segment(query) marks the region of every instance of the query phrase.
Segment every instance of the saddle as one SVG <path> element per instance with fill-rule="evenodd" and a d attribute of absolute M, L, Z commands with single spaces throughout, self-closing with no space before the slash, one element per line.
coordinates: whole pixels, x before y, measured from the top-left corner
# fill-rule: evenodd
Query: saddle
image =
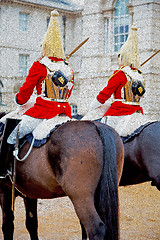
<path fill-rule="evenodd" d="M 137 129 L 130 135 L 128 135 L 125 137 L 121 136 L 121 138 L 123 142 L 124 143 L 132 141 L 135 137 L 139 135 L 144 129 L 145 128 L 154 122 L 149 122 L 141 126 Z"/>
<path fill-rule="evenodd" d="M 46 144 L 50 137 L 53 132 L 64 123 L 60 123 L 62 124 L 58 124 L 52 129 L 51 129 L 49 133 L 45 138 L 41 139 L 34 139 L 34 142 L 33 147 L 38 148 L 39 148 L 44 145 Z M 20 138 L 19 145 L 19 149 L 23 147 L 26 142 L 29 142 L 31 145 L 34 137 L 33 134 L 34 133 L 31 133 L 27 135 L 21 139 Z"/>

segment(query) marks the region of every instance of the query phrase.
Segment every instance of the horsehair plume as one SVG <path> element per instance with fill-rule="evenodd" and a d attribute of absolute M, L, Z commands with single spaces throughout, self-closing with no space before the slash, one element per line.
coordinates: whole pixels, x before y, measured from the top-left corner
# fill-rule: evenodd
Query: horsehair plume
<path fill-rule="evenodd" d="M 45 56 L 50 57 L 55 57 L 64 59 L 65 57 L 62 41 L 61 33 L 60 32 L 59 21 L 58 19 L 59 15 L 58 11 L 54 10 L 51 12 L 51 16 L 47 31 L 45 35 L 44 39 L 42 43 L 42 50 L 45 51 Z"/>
<path fill-rule="evenodd" d="M 121 48 L 119 52 L 120 55 L 122 60 L 123 60 L 123 64 L 126 66 L 132 66 L 138 68 L 139 68 L 140 65 L 139 60 L 139 55 L 138 42 L 137 27 L 133 25 L 131 28 L 131 30 L 128 36 L 128 38 L 127 40 Z"/>

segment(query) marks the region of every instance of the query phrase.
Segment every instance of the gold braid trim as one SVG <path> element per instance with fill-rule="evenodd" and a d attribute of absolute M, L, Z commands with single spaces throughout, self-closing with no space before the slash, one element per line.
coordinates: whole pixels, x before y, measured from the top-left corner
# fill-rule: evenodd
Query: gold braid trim
<path fill-rule="evenodd" d="M 109 80 L 113 77 L 118 73 L 122 70 L 121 69 L 125 67 L 126 66 L 121 66 L 116 73 L 114 73 L 109 77 L 108 81 L 109 83 Z M 115 93 L 113 93 L 114 97 L 115 99 Z"/>
<path fill-rule="evenodd" d="M 116 73 L 114 73 L 109 77 L 108 81 L 118 73 L 122 70 L 121 69 L 125 67 L 126 66 L 121 66 Z"/>

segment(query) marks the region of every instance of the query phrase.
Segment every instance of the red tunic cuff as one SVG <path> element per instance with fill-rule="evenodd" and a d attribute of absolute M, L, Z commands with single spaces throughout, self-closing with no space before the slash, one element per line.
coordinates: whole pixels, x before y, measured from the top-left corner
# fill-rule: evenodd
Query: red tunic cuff
<path fill-rule="evenodd" d="M 18 105 L 22 105 L 26 103 L 28 101 L 21 103 L 19 102 L 18 97 L 18 92 L 15 97 L 15 100 Z"/>

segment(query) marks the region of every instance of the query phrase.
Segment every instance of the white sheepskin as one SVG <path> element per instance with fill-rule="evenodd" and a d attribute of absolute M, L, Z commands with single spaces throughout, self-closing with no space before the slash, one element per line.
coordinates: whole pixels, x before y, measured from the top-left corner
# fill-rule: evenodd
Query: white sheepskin
<path fill-rule="evenodd" d="M 33 135 L 35 139 L 40 140 L 41 140 L 47 137 L 47 136 L 54 127 L 58 124 L 59 124 L 69 121 L 67 120 L 72 120 L 69 117 L 65 116 L 57 116 L 55 117 L 50 119 L 46 119 L 37 126 L 33 132 Z"/>

